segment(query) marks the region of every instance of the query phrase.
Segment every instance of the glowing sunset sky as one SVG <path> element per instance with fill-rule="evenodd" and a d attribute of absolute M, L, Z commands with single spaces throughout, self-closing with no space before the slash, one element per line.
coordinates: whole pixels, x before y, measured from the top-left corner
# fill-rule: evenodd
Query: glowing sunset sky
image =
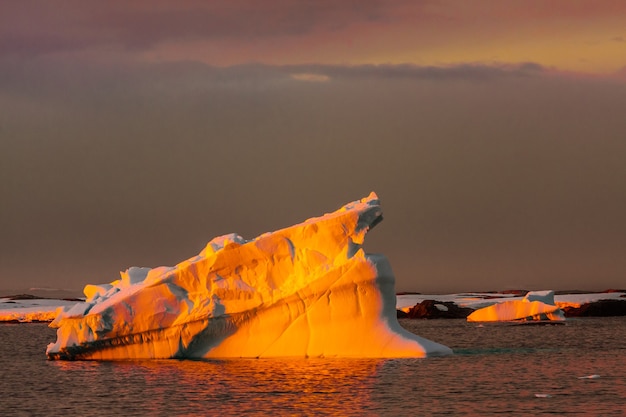
<path fill-rule="evenodd" d="M 594 289 L 623 286 L 626 281 L 626 118 L 626 2 L 596 0 L 454 1 L 150 1 L 138 2 L 32 1 L 1 2 L 0 12 L 0 289 L 44 286 L 80 289 L 86 283 L 111 281 L 125 267 L 173 264 L 195 254 L 214 236 L 235 231 L 248 238 L 319 215 L 376 190 L 382 201 L 386 220 L 367 238 L 366 249 L 387 254 L 396 273 L 399 290 L 442 291 L 519 288 Z"/>
<path fill-rule="evenodd" d="M 161 1 L 105 2 L 58 1 L 12 2 L 3 6 L 1 50 L 4 56 L 30 57 L 55 54 L 73 59 L 83 56 L 96 61 L 120 60 L 142 62 L 193 61 L 218 66 L 257 63 L 273 65 L 312 64 L 345 65 L 409 63 L 422 66 L 532 62 L 555 69 L 596 74 L 611 74 L 621 71 L 624 66 L 626 5 L 616 1 L 529 0 L 429 1 L 236 1 L 225 2 L 209 1 Z"/>

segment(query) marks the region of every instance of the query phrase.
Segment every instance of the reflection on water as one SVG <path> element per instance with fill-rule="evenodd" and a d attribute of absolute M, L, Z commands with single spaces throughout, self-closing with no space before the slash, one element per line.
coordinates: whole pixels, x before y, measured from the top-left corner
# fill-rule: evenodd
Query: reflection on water
<path fill-rule="evenodd" d="M 101 391 L 120 386 L 124 387 L 124 391 L 111 393 L 119 400 L 127 402 L 126 412 L 151 415 L 158 415 L 173 407 L 176 415 L 201 415 L 212 410 L 223 415 L 252 414 L 266 415 L 269 410 L 289 414 L 321 414 L 331 411 L 341 414 L 349 414 L 357 410 L 373 409 L 374 405 L 368 394 L 372 390 L 381 361 L 373 360 L 311 360 L 244 359 L 220 361 L 183 361 L 75 362 L 49 362 L 48 365 L 62 371 L 64 378 L 61 382 L 71 384 L 79 374 L 81 380 L 88 379 L 90 374 L 97 374 L 99 381 L 84 388 L 86 397 L 93 395 L 101 397 Z M 102 406 L 102 398 L 97 401 Z"/>
<path fill-rule="evenodd" d="M 69 362 L 45 360 L 45 345 L 54 338 L 54 332 L 43 325 L 0 325 L 0 393 L 1 415 L 146 415 L 150 416 L 193 415 L 478 415 L 621 415 L 626 406 L 626 386 L 624 366 L 626 359 L 626 318 L 574 319 L 563 326 L 479 326 L 459 320 L 402 321 L 402 325 L 420 335 L 448 345 L 455 350 L 455 356 L 426 359 L 368 360 L 346 359 L 252 359 L 217 361 L 173 361 Z M 589 375 L 601 375 L 593 379 L 579 379 Z"/>

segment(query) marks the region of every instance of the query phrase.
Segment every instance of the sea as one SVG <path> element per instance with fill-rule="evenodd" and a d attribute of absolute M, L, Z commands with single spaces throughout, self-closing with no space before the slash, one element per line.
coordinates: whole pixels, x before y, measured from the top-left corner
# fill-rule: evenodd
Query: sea
<path fill-rule="evenodd" d="M 401 325 L 419 335 L 451 347 L 455 355 L 420 359 L 342 359 L 334 358 L 276 359 L 117 361 L 113 362 L 83 361 L 70 362 L 46 360 L 45 345 L 55 340 L 55 331 L 44 324 L 0 324 L 0 415 L 9 416 L 385 416 L 626 416 L 626 317 L 569 319 L 562 325 L 477 324 L 459 320 L 400 320 Z"/>

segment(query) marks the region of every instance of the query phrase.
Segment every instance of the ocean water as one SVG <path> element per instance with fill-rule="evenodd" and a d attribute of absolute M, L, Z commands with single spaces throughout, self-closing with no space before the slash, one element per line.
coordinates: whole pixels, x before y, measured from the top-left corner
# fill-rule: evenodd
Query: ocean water
<path fill-rule="evenodd" d="M 0 324 L 0 416 L 175 416 L 248 415 L 429 416 L 538 416 L 542 415 L 591 416 L 626 416 L 626 317 L 571 319 L 564 325 L 478 325 L 459 320 L 401 320 L 401 324 L 412 332 L 449 346 L 455 351 L 455 355 L 438 358 L 380 360 L 336 359 L 276 359 L 209 361 L 177 361 L 63 362 L 45 360 L 45 346 L 55 338 L 55 331 L 44 324 Z"/>

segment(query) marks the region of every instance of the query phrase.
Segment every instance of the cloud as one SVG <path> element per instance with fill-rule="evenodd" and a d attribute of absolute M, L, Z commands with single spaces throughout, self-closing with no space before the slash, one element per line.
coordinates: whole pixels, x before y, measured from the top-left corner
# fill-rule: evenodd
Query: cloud
<path fill-rule="evenodd" d="M 306 73 L 321 73 L 333 78 L 351 79 L 362 78 L 389 79 L 419 79 L 442 80 L 458 79 L 477 80 L 487 80 L 505 77 L 521 77 L 539 75 L 546 72 L 545 68 L 536 63 L 529 62 L 518 64 L 477 64 L 463 63 L 445 66 L 421 66 L 410 64 L 357 65 L 353 66 L 331 65 L 308 65 L 279 67 L 295 72 L 300 71 Z"/>
<path fill-rule="evenodd" d="M 374 22 L 386 19 L 391 9 L 383 0 L 358 1 L 354 0 L 337 2 L 308 0 L 304 1 L 278 0 L 259 2 L 248 0 L 234 0 L 226 2 L 180 1 L 175 2 L 163 1 L 150 2 L 148 6 L 142 3 L 110 2 L 92 3 L 86 8 L 84 1 L 70 0 L 53 5 L 46 1 L 20 2 L 3 2 L 0 7 L 0 54 L 26 56 L 52 52 L 112 46 L 135 50 L 144 50 L 164 41 L 234 39 L 251 41 L 259 38 L 296 37 L 319 31 L 330 32 L 337 31 L 360 22 Z"/>
<path fill-rule="evenodd" d="M 442 67 L 409 65 L 363 65 L 353 66 L 331 65 L 300 65 L 278 66 L 253 64 L 224 67 L 216 67 L 194 61 L 155 63 L 104 65 L 88 62 L 75 62 L 69 67 L 63 59 L 41 59 L 26 61 L 18 65 L 11 61 L 0 60 L 0 88 L 6 96 L 14 99 L 28 97 L 40 100 L 46 98 L 53 100 L 63 99 L 63 106 L 71 106 L 74 102 L 79 108 L 86 95 L 95 97 L 105 91 L 107 96 L 116 97 L 127 95 L 131 91 L 144 93 L 146 98 L 160 94 L 175 96 L 219 90 L 246 91 L 252 92 L 268 89 L 287 89 L 295 82 L 323 83 L 333 80 L 344 82 L 364 80 L 402 80 L 413 81 L 428 80 L 438 82 L 454 80 L 489 82 L 500 79 L 536 77 L 551 73 L 536 63 L 482 65 L 476 64 L 463 64 Z"/>
<path fill-rule="evenodd" d="M 617 37 L 613 37 L 611 40 L 615 42 L 621 42 L 619 43 L 626 42 L 626 39 L 622 36 L 615 36 Z"/>

